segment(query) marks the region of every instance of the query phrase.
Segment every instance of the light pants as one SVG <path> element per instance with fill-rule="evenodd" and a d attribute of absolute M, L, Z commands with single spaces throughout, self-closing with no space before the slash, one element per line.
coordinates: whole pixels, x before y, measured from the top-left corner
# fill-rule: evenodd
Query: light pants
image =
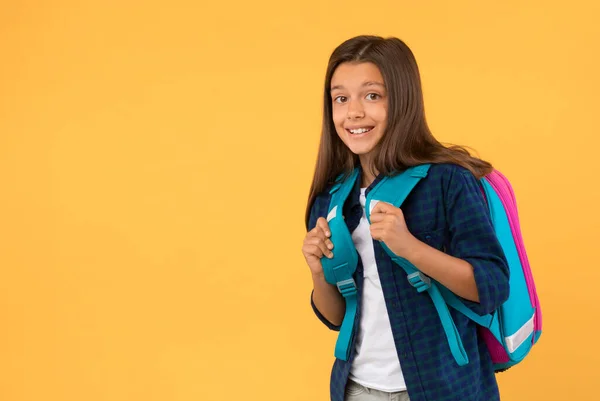
<path fill-rule="evenodd" d="M 390 393 L 368 388 L 361 385 L 350 380 L 349 379 L 346 388 L 345 401 L 410 401 L 408 394 L 406 391 Z"/>

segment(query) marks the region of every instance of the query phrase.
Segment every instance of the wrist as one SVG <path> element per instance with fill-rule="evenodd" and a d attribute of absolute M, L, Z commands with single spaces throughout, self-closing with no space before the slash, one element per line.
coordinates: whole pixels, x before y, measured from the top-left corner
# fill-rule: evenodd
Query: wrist
<path fill-rule="evenodd" d="M 410 244 L 408 247 L 408 251 L 406 257 L 406 259 L 414 265 L 418 265 L 419 261 L 421 258 L 423 253 L 426 252 L 426 244 L 421 241 L 417 238 L 411 235 Z"/>
<path fill-rule="evenodd" d="M 324 272 L 323 271 L 315 272 L 311 271 L 312 277 L 313 282 L 325 282 Z"/>

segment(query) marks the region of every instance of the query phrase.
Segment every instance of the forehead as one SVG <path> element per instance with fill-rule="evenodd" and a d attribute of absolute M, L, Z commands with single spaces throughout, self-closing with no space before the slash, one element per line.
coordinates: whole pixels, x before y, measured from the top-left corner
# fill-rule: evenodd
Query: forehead
<path fill-rule="evenodd" d="M 332 76 L 331 83 L 331 87 L 341 86 L 347 88 L 352 88 L 361 86 L 367 82 L 375 82 L 384 84 L 384 80 L 378 67 L 374 64 L 370 62 L 354 63 L 350 63 L 346 62 L 339 65 Z"/>

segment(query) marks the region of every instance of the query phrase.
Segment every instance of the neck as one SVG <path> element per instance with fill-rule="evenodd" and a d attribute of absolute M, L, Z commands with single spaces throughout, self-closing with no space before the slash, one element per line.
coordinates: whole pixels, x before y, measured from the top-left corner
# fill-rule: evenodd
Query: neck
<path fill-rule="evenodd" d="M 372 171 L 370 170 L 371 166 L 369 160 L 361 155 L 360 160 L 361 165 L 362 169 L 362 174 L 361 187 L 364 188 L 368 187 L 375 179 L 378 174 L 377 170 Z"/>

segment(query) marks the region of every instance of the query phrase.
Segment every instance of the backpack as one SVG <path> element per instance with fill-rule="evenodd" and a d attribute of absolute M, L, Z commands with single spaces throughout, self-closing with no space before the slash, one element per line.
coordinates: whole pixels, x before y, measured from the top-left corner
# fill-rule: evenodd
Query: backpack
<path fill-rule="evenodd" d="M 408 282 L 419 292 L 428 292 L 439 315 L 452 354 L 458 365 L 463 366 L 469 362 L 460 337 L 448 308 L 453 308 L 478 324 L 478 332 L 485 341 L 496 371 L 503 371 L 517 364 L 524 359 L 541 336 L 542 328 L 541 310 L 532 274 L 521 235 L 515 197 L 509 182 L 499 171 L 495 170 L 480 180 L 481 188 L 487 203 L 496 235 L 505 254 L 510 272 L 509 281 L 510 290 L 508 299 L 491 314 L 480 316 L 465 306 L 455 294 L 422 273 L 407 260 L 394 254 L 382 241 L 381 244 L 394 262 L 406 271 Z M 353 276 L 358 263 L 358 254 L 342 214 L 343 205 L 354 186 L 359 171 L 356 167 L 345 181 L 342 174 L 338 177 L 335 184 L 330 190 L 331 197 L 327 218 L 335 251 L 334 258 L 321 258 L 325 278 L 328 283 L 335 285 L 346 300 L 346 309 L 336 344 L 334 353 L 337 358 L 345 361 L 349 358 L 357 307 L 357 288 Z M 379 200 L 399 207 L 421 179 L 427 176 L 431 164 L 424 164 L 409 168 L 395 176 L 383 178 L 369 193 L 366 200 L 366 216 L 370 223 L 370 211 Z"/>

